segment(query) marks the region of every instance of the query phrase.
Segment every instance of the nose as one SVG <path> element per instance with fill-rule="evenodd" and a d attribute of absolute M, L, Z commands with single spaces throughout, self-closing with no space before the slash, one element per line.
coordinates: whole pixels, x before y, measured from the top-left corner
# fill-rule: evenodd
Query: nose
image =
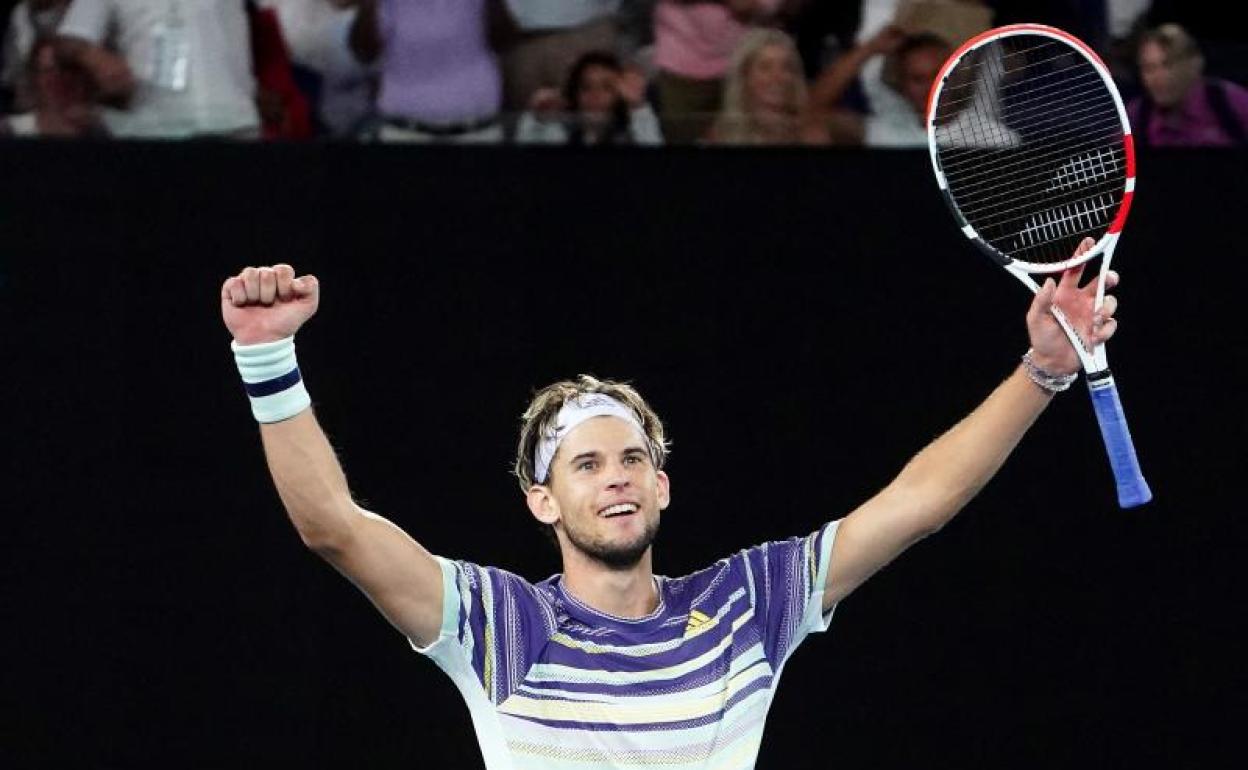
<path fill-rule="evenodd" d="M 627 488 L 631 484 L 631 480 L 626 468 L 623 463 L 616 463 L 612 464 L 608 478 L 607 486 L 608 490 L 617 491 Z"/>

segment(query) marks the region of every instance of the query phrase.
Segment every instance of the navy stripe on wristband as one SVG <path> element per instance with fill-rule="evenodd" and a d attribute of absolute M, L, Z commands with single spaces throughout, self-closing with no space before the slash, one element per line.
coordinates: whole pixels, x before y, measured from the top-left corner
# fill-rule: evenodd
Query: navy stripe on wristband
<path fill-rule="evenodd" d="M 301 381 L 300 369 L 296 368 L 286 374 L 271 380 L 254 383 L 244 383 L 244 387 L 249 397 L 256 398 L 265 397 L 289 389 Z"/>

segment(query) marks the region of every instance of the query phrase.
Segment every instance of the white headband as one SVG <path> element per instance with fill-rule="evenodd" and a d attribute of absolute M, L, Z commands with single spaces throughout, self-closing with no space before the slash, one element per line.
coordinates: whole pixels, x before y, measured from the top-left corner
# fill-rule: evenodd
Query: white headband
<path fill-rule="evenodd" d="M 575 428 L 588 419 L 601 416 L 613 416 L 624 420 L 632 425 L 645 437 L 645 432 L 633 411 L 610 396 L 600 393 L 592 393 L 571 397 L 564 404 L 556 417 L 552 431 L 541 436 L 535 449 L 534 462 L 534 482 L 543 484 L 547 479 L 550 465 L 562 440 Z"/>

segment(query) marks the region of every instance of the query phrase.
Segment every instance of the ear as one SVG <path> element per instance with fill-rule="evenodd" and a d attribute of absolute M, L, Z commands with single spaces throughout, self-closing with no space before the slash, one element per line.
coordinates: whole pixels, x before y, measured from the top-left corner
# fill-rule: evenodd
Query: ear
<path fill-rule="evenodd" d="M 657 496 L 660 510 L 664 510 L 669 506 L 671 499 L 670 478 L 664 471 L 660 470 L 656 472 L 657 484 Z"/>
<path fill-rule="evenodd" d="M 526 502 L 533 516 L 543 524 L 552 525 L 559 521 L 561 517 L 558 503 L 548 486 L 533 484 L 526 494 Z"/>

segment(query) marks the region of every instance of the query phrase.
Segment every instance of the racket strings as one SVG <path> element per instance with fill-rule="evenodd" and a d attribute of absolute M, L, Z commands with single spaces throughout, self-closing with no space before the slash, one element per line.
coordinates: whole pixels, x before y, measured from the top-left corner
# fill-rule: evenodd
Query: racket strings
<path fill-rule="evenodd" d="M 1049 156 L 1054 156 L 1063 152 L 1066 148 L 1047 148 L 1048 152 L 1041 154 L 1035 150 L 1023 156 L 1024 150 L 1017 150 L 1010 159 L 992 168 L 984 168 L 982 159 L 976 156 L 984 150 L 973 146 L 951 146 L 947 152 L 953 162 L 942 164 L 942 169 L 948 174 L 958 174 L 963 167 L 974 166 L 983 170 L 978 173 L 967 172 L 960 175 L 962 181 L 967 182 L 988 177 Z M 1116 118 L 1106 118 L 1098 124 L 1090 124 L 1066 129 L 1049 134 L 1051 139 L 1070 139 L 1085 138 L 1085 144 L 1091 143 L 1097 146 L 1106 145 L 1122 141 L 1121 124 Z M 1103 133 L 1098 135 L 1089 133 L 1099 128 Z"/>
<path fill-rule="evenodd" d="M 1100 83 L 1100 76 L 1094 71 L 1090 71 L 1086 68 L 1077 65 L 1060 70 L 1056 70 L 1048 74 L 1034 79 L 1025 85 L 1032 85 L 1028 95 L 1039 95 L 1046 88 L 1063 86 L 1067 83 L 1057 81 L 1049 85 L 1035 86 L 1041 79 L 1055 76 L 1062 73 L 1078 70 L 1079 74 L 1066 80 L 1076 79 L 1096 82 Z M 942 104 L 951 108 L 960 109 L 958 105 L 976 100 L 973 95 L 969 97 L 957 98 L 942 98 Z M 1007 83 L 998 89 L 999 94 L 1004 98 L 1010 96 L 1013 89 L 1017 89 L 1018 84 Z M 949 90 L 960 88 L 975 87 L 978 83 L 951 86 Z"/>
<path fill-rule="evenodd" d="M 1033 167 L 1037 162 L 1054 160 L 1074 154 L 1081 150 L 1089 151 L 1106 149 L 1118 141 L 1121 145 L 1122 137 L 1118 122 L 1114 121 L 1112 125 L 1102 126 L 1102 135 L 1091 137 L 1081 145 L 1073 145 L 1057 150 L 1051 150 L 1042 155 L 1035 152 L 1017 151 L 1010 160 L 1003 162 L 995 170 L 978 173 L 966 173 L 959 178 L 962 185 L 976 185 L 975 192 L 988 192 L 1005 188 L 1017 189 L 1017 181 L 1012 178 L 995 183 L 990 183 L 993 178 L 1000 178 L 1002 171 L 1016 173 L 1023 167 Z M 977 157 L 967 156 L 967 160 L 945 168 L 946 175 L 951 172 L 956 176 L 958 172 L 958 166 L 978 166 Z"/>
<path fill-rule="evenodd" d="M 1094 74 L 1078 76 L 1082 82 L 1072 83 L 1057 84 L 1047 93 L 1038 93 L 1033 91 L 1028 95 L 1033 98 L 1022 100 L 1013 100 L 1002 97 L 1003 108 L 1008 109 L 1013 119 L 1026 122 L 1034 119 L 1036 115 L 1048 115 L 1055 109 L 1060 109 L 1063 103 L 1084 101 L 1095 97 L 1103 86 L 1099 75 Z M 973 103 L 974 99 L 957 100 L 959 104 Z"/>
<path fill-rule="evenodd" d="M 1010 257 L 1037 264 L 1065 261 L 1085 236 L 1100 238 L 1114 220 L 1122 199 L 1127 171 L 1122 127 L 1115 99 L 1098 70 L 1088 60 L 1065 43 L 1047 39 L 1033 45 L 1034 37 L 1016 37 L 995 41 L 961 59 L 948 74 L 934 112 L 935 151 L 951 197 L 964 218 L 988 244 Z"/>

